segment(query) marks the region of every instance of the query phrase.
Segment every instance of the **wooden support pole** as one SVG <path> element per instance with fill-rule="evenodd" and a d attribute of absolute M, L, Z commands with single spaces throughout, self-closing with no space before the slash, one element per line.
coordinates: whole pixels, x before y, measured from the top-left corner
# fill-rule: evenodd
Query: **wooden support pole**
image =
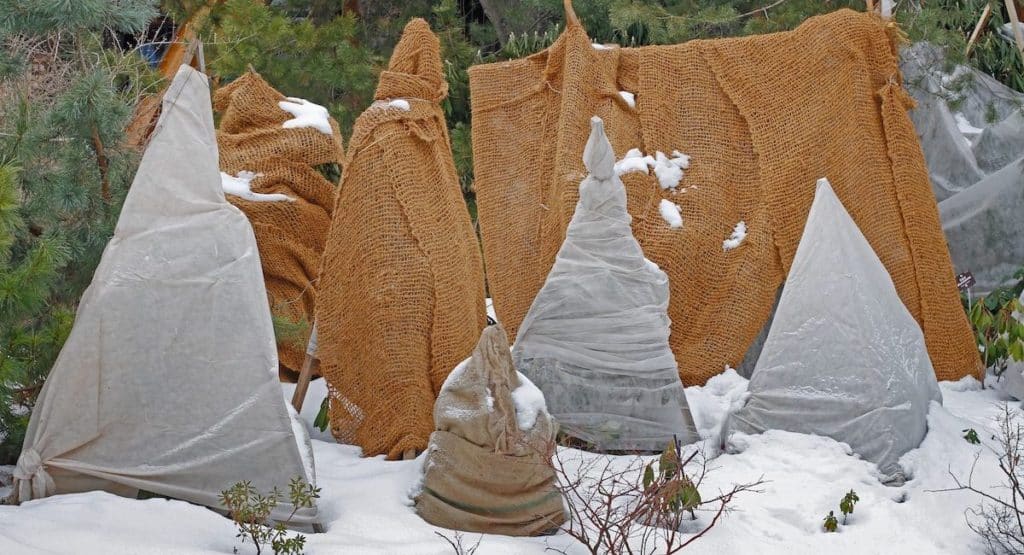
<path fill-rule="evenodd" d="M 971 50 L 974 44 L 977 40 L 987 24 L 988 21 L 992 14 L 992 7 L 990 2 L 985 7 L 980 18 L 970 36 L 965 51 L 965 57 L 969 56 Z"/>
<path fill-rule="evenodd" d="M 312 374 L 318 370 L 320 363 L 316 357 L 307 353 L 304 360 L 293 395 L 292 404 L 297 412 L 301 412 L 308 389 Z"/>
<path fill-rule="evenodd" d="M 1020 22 L 1016 8 L 1014 4 L 1014 0 L 1005 0 L 1005 2 L 1012 29 L 1011 29 L 1017 45 L 1018 50 L 1021 56 L 1024 57 L 1024 31 L 1021 30 Z"/>
<path fill-rule="evenodd" d="M 316 356 L 318 340 L 317 333 L 317 329 L 314 322 L 307 345 L 306 352 L 304 360 L 293 395 L 292 404 L 297 413 L 301 413 L 304 402 L 313 373 L 318 370 L 320 363 Z"/>

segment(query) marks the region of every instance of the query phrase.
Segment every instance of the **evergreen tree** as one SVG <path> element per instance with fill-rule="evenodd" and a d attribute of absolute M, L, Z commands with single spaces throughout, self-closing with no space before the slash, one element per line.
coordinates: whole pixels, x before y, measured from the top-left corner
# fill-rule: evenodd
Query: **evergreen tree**
<path fill-rule="evenodd" d="M 113 46 L 112 32 L 139 33 L 157 12 L 152 0 L 78 0 L 74 2 L 44 2 L 29 0 L 0 0 L 0 464 L 11 464 L 17 459 L 31 407 L 70 329 L 74 309 L 92 275 L 104 247 L 111 234 L 137 162 L 137 154 L 122 147 L 123 130 L 138 94 L 154 82 L 137 54 L 103 47 L 104 42 Z"/>

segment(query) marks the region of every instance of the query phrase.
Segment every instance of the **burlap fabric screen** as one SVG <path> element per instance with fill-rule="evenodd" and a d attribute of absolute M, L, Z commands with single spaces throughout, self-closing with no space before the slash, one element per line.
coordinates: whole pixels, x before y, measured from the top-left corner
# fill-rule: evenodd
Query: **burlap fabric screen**
<path fill-rule="evenodd" d="M 442 73 L 439 42 L 425 21 L 417 19 L 408 24 L 376 91 L 376 101 L 356 121 L 323 259 L 317 314 L 320 367 L 332 390 L 331 430 L 340 441 L 359 444 L 367 457 L 384 453 L 395 459 L 409 449 L 423 450 L 432 431 L 433 401 L 449 372 L 471 353 L 486 322 L 482 260 L 470 217 L 461 194 L 440 102 L 448 92 Z"/>
<path fill-rule="evenodd" d="M 476 192 L 490 291 L 500 321 L 514 335 L 551 266 L 578 197 L 577 185 L 584 175 L 580 161 L 591 115 L 603 118 L 614 150 L 620 157 L 635 146 L 647 152 L 680 150 L 693 158 L 676 194 L 660 188 L 654 175 L 624 174 L 633 229 L 647 256 L 670 275 L 672 332 L 670 340 L 685 385 L 701 384 L 728 365 L 737 365 L 768 316 L 776 293 L 792 261 L 819 177 L 827 177 L 892 276 L 903 302 L 921 325 L 938 378 L 953 379 L 976 372 L 980 365 L 971 331 L 959 303 L 953 273 L 919 144 L 906 111 L 913 103 L 899 85 L 894 29 L 872 15 L 843 10 L 808 20 L 794 31 L 746 38 L 700 41 L 671 46 L 599 49 L 592 47 L 584 29 L 572 23 L 552 47 L 527 59 L 470 67 Z M 682 207 L 683 227 L 671 229 L 659 215 L 658 204 L 665 197 Z M 725 250 L 723 244 L 739 221 L 745 221 L 749 233 L 737 249 Z M 635 93 L 635 109 L 622 98 L 620 91 Z"/>
<path fill-rule="evenodd" d="M 343 157 L 341 139 L 337 123 L 331 120 L 332 136 L 311 128 L 283 128 L 282 124 L 293 117 L 277 105 L 286 98 L 254 72 L 249 72 L 215 92 L 214 107 L 221 115 L 220 127 L 217 132 L 221 170 L 232 175 L 240 171 L 250 171 L 258 174 L 251 184 L 253 191 L 260 193 L 279 193 L 292 197 L 294 201 L 254 202 L 230 194 L 225 197 L 247 215 L 256 235 L 268 297 L 273 314 L 293 322 L 301 322 L 312 323 L 316 298 L 315 286 L 324 245 L 331 218 L 335 188 L 314 166 L 329 163 L 341 164 Z M 303 364 L 306 338 L 283 342 L 278 345 L 280 364 L 296 373 Z"/>
<path fill-rule="evenodd" d="M 532 536 L 556 530 L 566 519 L 551 458 L 558 424 L 542 406 L 518 406 L 516 400 L 522 388 L 531 389 L 536 396 L 541 396 L 540 391 L 515 370 L 505 332 L 499 325 L 485 328 L 471 357 L 453 371 L 439 394 L 434 411 L 435 430 L 431 436 L 427 455 L 424 461 L 422 489 L 415 497 L 416 512 L 425 520 L 439 527 L 476 532 L 520 536 Z"/>

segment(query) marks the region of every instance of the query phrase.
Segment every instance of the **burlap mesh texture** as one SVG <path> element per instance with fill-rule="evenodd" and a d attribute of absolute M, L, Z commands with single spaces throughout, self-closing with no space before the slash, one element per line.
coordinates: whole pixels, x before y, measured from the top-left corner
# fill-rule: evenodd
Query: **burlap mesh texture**
<path fill-rule="evenodd" d="M 519 536 L 531 536 L 553 531 L 565 521 L 563 503 L 551 461 L 557 427 L 555 419 L 543 407 L 517 406 L 515 397 L 520 387 L 533 389 L 539 397 L 539 391 L 515 370 L 505 331 L 499 326 L 490 326 L 484 330 L 470 358 L 459 365 L 443 386 L 434 408 L 435 427 L 423 466 L 422 490 L 415 497 L 416 512 L 425 520 L 437 526 L 467 531 Z M 519 414 L 519 411 L 536 411 L 531 415 Z"/>
<path fill-rule="evenodd" d="M 938 379 L 955 379 L 978 371 L 980 365 L 971 331 L 959 303 L 954 277 L 920 148 L 906 110 L 913 104 L 900 87 L 893 28 L 872 15 L 843 10 L 808 20 L 794 31 L 746 38 L 695 41 L 673 46 L 595 49 L 581 27 L 572 24 L 550 49 L 522 60 L 470 67 L 476 192 L 490 291 L 500 321 L 514 335 L 551 266 L 578 197 L 577 185 L 584 174 L 580 161 L 591 115 L 601 116 L 617 155 L 637 146 L 646 152 L 679 150 L 693 157 L 677 194 L 659 188 L 654 175 L 624 174 L 633 229 L 646 254 L 670 276 L 672 333 L 670 340 L 685 385 L 702 384 L 728 364 L 736 366 L 765 321 L 795 253 L 819 176 L 828 178 L 892 276 L 902 300 L 922 327 Z M 658 204 L 665 197 L 682 206 L 683 227 L 671 229 L 659 215 Z M 741 219 L 747 224 L 748 235 L 739 247 L 725 252 L 722 243 Z M 624 102 L 618 91 L 636 93 L 636 109 Z"/>
<path fill-rule="evenodd" d="M 312 166 L 328 163 L 342 164 L 343 156 L 340 134 L 336 121 L 330 121 L 333 132 L 331 136 L 312 128 L 283 128 L 282 124 L 293 116 L 277 105 L 286 98 L 254 72 L 249 72 L 215 92 L 214 107 L 222 115 L 217 135 L 221 170 L 232 175 L 242 171 L 251 171 L 259 175 L 251 182 L 252 191 L 259 193 L 279 193 L 292 197 L 294 201 L 254 202 L 230 194 L 225 197 L 246 214 L 256 235 L 270 306 L 273 313 L 290 321 L 309 323 L 308 334 L 313 320 L 320 260 L 331 219 L 335 187 Z M 282 366 L 294 372 L 300 371 L 305 355 L 305 337 L 300 341 L 283 342 L 278 344 L 279 359 Z"/>
<path fill-rule="evenodd" d="M 449 372 L 472 351 L 486 322 L 482 258 L 466 205 L 461 194 L 440 102 L 448 90 L 442 75 L 439 43 L 423 19 L 410 21 L 380 81 L 375 102 L 356 121 L 323 259 L 317 314 L 320 367 L 332 390 L 331 430 L 340 441 L 358 444 L 367 456 L 386 454 L 394 460 L 410 449 L 423 450 L 433 429 L 432 414 L 435 397 Z M 387 102 L 400 97 L 408 103 L 408 110 Z"/>

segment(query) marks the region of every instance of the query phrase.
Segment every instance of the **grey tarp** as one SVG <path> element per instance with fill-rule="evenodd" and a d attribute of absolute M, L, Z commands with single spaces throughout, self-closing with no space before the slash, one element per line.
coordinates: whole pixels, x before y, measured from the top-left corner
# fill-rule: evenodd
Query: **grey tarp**
<path fill-rule="evenodd" d="M 277 378 L 277 357 L 272 325 L 255 239 L 246 217 L 223 198 L 207 77 L 184 65 L 166 92 L 161 115 L 122 210 L 116 230 L 81 301 L 73 328 L 38 399 L 15 472 L 15 499 L 21 502 L 56 494 L 101 489 L 132 497 L 140 490 L 217 508 L 219 492 L 246 479 L 261 491 L 286 487 L 294 476 L 313 482 L 311 448 L 304 428 L 289 416 Z M 315 521 L 316 509 L 302 509 L 293 520 L 300 524 Z M 285 502 L 271 516 L 285 518 L 293 508 Z"/>
<path fill-rule="evenodd" d="M 582 157 L 590 175 L 581 183 L 579 201 L 552 269 L 519 328 L 512 355 L 517 368 L 543 391 L 549 410 L 563 430 L 602 449 L 661 451 L 674 436 L 687 444 L 698 439 L 674 357 L 668 345 L 670 319 L 667 314 L 669 295 L 668 276 L 645 257 L 631 230 L 624 185 L 614 171 L 615 157 L 600 119 L 596 117 Z"/>
<path fill-rule="evenodd" d="M 917 447 L 927 431 L 926 418 L 930 400 L 942 401 L 921 329 L 900 300 L 890 276 L 825 179 L 821 179 L 773 322 L 749 385 L 750 396 L 744 407 L 730 415 L 725 430 L 754 433 L 775 429 L 826 436 L 848 444 L 855 453 L 876 464 L 888 480 L 898 480 L 903 476 L 897 461 L 907 451 Z"/>
<path fill-rule="evenodd" d="M 909 113 L 920 139 L 929 170 L 952 260 L 957 272 L 971 271 L 976 280 L 974 294 L 984 294 L 1005 283 L 1024 262 L 1024 235 L 1021 222 L 1024 217 L 1024 95 L 1007 87 L 980 71 L 964 66 L 948 67 L 942 50 L 934 45 L 919 43 L 901 52 L 902 68 L 907 88 L 919 105 Z"/>
<path fill-rule="evenodd" d="M 963 191 L 939 203 L 940 215 L 952 258 L 958 271 L 971 271 L 977 280 L 975 293 L 985 293 L 1006 282 L 1024 263 L 1024 155 L 1020 158 Z"/>

